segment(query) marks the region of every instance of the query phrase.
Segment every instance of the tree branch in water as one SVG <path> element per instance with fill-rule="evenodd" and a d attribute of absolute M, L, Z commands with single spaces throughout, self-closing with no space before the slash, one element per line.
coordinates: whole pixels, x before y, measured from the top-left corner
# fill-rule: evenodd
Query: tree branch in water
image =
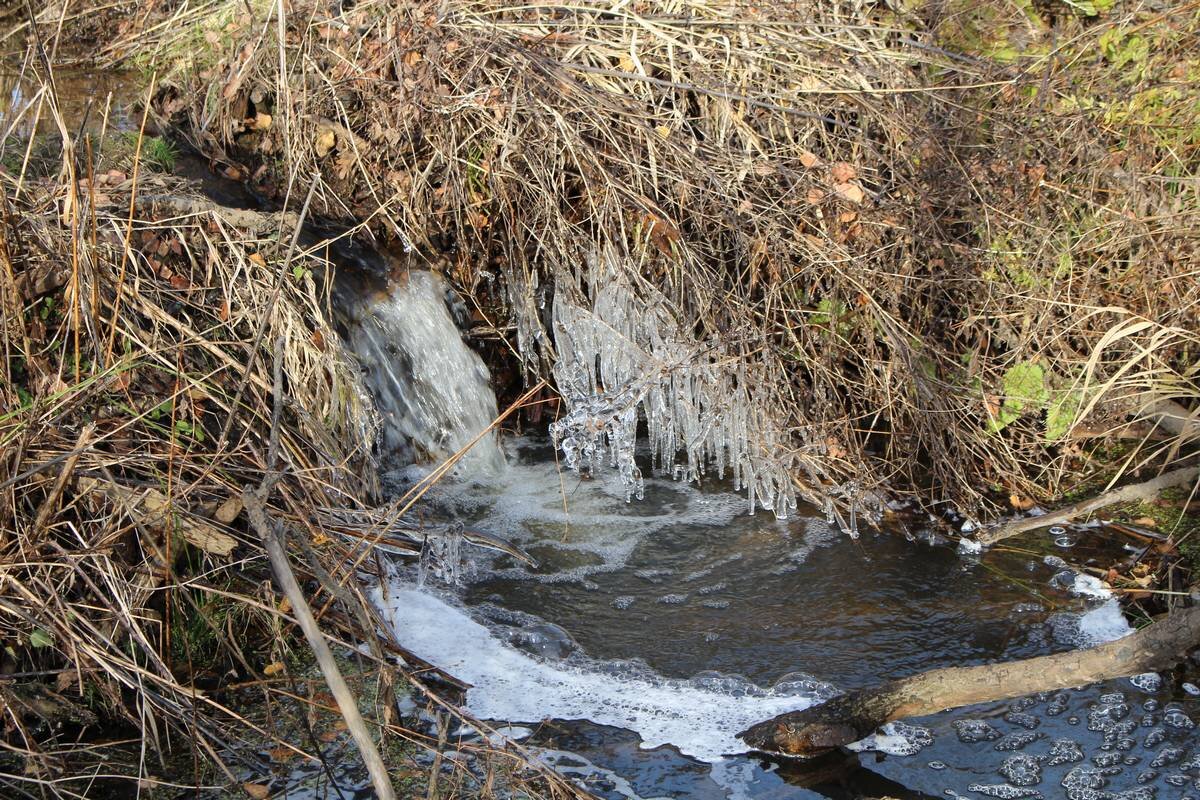
<path fill-rule="evenodd" d="M 805 710 L 783 714 L 741 732 L 738 736 L 758 751 L 789 756 L 812 756 L 863 738 L 886 722 L 929 714 L 973 704 L 998 701 L 1039 692 L 1052 691 L 1167 668 L 1190 648 L 1200 642 L 1200 606 L 1179 611 L 1126 637 L 1093 648 L 1028 659 L 980 666 L 938 669 L 841 696 Z"/>

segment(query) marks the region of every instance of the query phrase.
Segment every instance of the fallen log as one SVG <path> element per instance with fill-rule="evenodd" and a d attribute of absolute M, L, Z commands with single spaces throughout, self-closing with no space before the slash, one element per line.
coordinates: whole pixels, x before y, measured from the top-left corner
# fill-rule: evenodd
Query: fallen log
<path fill-rule="evenodd" d="M 1190 648 L 1200 642 L 1200 606 L 1178 611 L 1132 634 L 1097 647 L 1022 660 L 978 666 L 938 669 L 847 694 L 801 711 L 787 713 L 755 725 L 738 736 L 758 751 L 786 756 L 813 756 L 864 738 L 885 722 L 930 714 L 967 705 L 998 701 L 1040 692 L 1053 691 L 1168 668 Z"/>
<path fill-rule="evenodd" d="M 1029 530 L 1060 524 L 1091 513 L 1111 505 L 1152 499 L 1165 490 L 1194 483 L 1200 475 L 1200 467 L 1184 467 L 1163 474 L 1145 482 L 1123 486 L 1040 516 L 1011 520 L 983 530 L 975 538 L 979 544 L 988 545 Z"/>

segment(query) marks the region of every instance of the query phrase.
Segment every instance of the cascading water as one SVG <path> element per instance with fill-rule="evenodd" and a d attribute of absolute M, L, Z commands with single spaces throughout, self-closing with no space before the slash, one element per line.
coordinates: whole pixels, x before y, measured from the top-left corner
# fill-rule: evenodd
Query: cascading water
<path fill-rule="evenodd" d="M 348 342 L 361 363 L 383 423 L 382 445 L 392 460 L 410 463 L 420 461 L 440 462 L 466 447 L 471 447 L 456 466 L 459 474 L 495 474 L 502 470 L 505 462 L 494 431 L 490 431 L 471 444 L 498 416 L 496 400 L 490 385 L 490 375 L 481 357 L 465 344 L 447 305 L 447 288 L 440 277 L 429 271 L 411 270 L 386 290 L 342 300 L 343 312 L 349 319 Z"/>

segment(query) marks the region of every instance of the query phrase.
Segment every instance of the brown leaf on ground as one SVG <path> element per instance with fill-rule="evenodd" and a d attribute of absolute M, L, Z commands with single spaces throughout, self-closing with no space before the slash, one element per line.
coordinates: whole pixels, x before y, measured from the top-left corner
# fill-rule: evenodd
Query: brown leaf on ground
<path fill-rule="evenodd" d="M 802 165 L 807 168 L 812 168 L 820 164 L 820 158 L 810 151 L 805 151 L 800 155 L 799 159 Z"/>
<path fill-rule="evenodd" d="M 857 173 L 853 166 L 844 162 L 837 162 L 831 166 L 830 174 L 832 179 L 835 184 L 844 184 L 856 179 Z"/>
<path fill-rule="evenodd" d="M 242 784 L 242 789 L 247 795 L 255 800 L 265 800 L 270 797 L 271 792 L 269 786 L 247 782 Z"/>
<path fill-rule="evenodd" d="M 834 186 L 834 191 L 838 196 L 847 201 L 856 204 L 860 204 L 864 202 L 865 198 L 865 194 L 861 188 L 856 184 L 852 183 L 840 183 Z"/>
<path fill-rule="evenodd" d="M 318 158 L 326 156 L 336 145 L 336 134 L 331 130 L 326 128 L 321 130 L 318 134 L 314 142 L 314 150 Z"/>
<path fill-rule="evenodd" d="M 216 510 L 213 517 L 219 522 L 227 525 L 233 522 L 241 512 L 243 507 L 242 501 L 239 496 L 234 495 L 225 500 Z"/>

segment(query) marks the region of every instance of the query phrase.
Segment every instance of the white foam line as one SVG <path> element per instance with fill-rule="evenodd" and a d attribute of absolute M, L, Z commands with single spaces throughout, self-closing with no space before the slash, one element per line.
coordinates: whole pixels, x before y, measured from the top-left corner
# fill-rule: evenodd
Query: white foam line
<path fill-rule="evenodd" d="M 811 706 L 813 694 L 793 694 L 725 692 L 667 678 L 627 677 L 603 673 L 600 665 L 580 667 L 542 662 L 505 644 L 461 610 L 432 595 L 404 584 L 391 585 L 386 604 L 379 589 L 373 596 L 403 646 L 472 686 L 466 696 L 467 708 L 479 718 L 516 723 L 535 723 L 547 718 L 580 719 L 633 730 L 641 736 L 643 749 L 671 743 L 685 754 L 711 763 L 726 755 L 746 752 L 748 748 L 735 735 L 738 731 L 781 713 Z"/>

